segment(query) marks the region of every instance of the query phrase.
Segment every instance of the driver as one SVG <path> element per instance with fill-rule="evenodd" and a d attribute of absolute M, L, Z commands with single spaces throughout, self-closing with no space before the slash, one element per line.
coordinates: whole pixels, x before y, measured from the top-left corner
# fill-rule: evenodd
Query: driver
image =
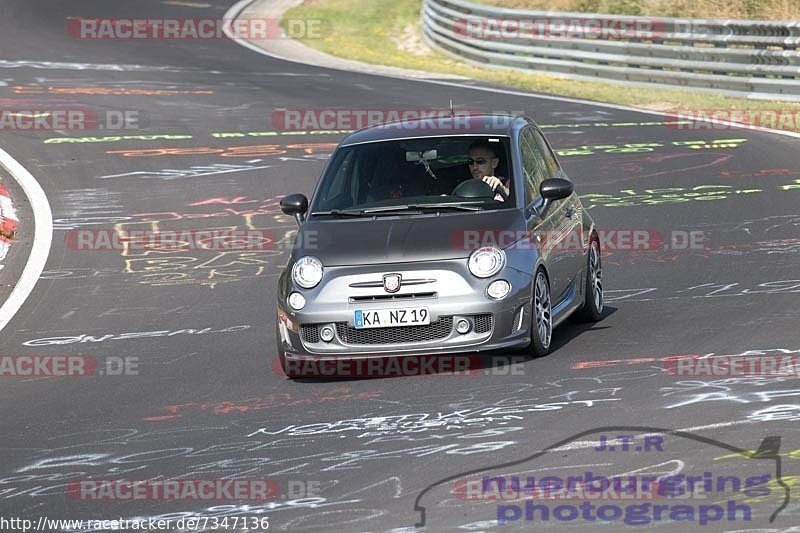
<path fill-rule="evenodd" d="M 493 145 L 487 142 L 481 141 L 476 141 L 470 145 L 468 152 L 468 164 L 469 170 L 473 179 L 478 179 L 488 184 L 494 192 L 500 186 L 507 196 L 510 194 L 508 178 L 498 177 L 493 174 L 499 163 L 499 159 Z M 503 197 L 497 193 L 494 198 L 497 201 L 504 201 Z"/>

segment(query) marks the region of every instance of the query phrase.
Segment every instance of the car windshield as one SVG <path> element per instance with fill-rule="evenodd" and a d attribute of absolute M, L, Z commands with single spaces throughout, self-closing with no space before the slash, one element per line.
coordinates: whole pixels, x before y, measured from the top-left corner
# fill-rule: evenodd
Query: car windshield
<path fill-rule="evenodd" d="M 456 137 L 430 137 L 374 142 L 342 147 L 336 151 L 322 179 L 311 208 L 312 215 L 333 215 L 350 216 L 406 213 L 413 214 L 425 209 L 450 210 L 458 211 L 511 208 L 514 204 L 514 189 L 511 177 L 508 137 L 460 136 Z M 487 175 L 495 175 L 510 191 L 507 199 L 492 189 L 474 182 L 467 160 L 487 168 Z M 496 154 L 496 166 L 492 160 L 491 153 Z"/>

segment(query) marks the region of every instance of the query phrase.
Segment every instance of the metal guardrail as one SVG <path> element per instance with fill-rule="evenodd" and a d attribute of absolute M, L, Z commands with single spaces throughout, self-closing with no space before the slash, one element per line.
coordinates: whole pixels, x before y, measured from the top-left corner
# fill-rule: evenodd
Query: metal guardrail
<path fill-rule="evenodd" d="M 761 99 L 800 100 L 800 21 L 758 21 L 681 19 L 516 10 L 458 0 L 424 0 L 422 15 L 423 34 L 429 44 L 465 60 L 485 66 L 549 72 L 572 78 L 687 87 Z M 588 31 L 609 22 L 622 27 L 637 28 L 631 31 Z"/>

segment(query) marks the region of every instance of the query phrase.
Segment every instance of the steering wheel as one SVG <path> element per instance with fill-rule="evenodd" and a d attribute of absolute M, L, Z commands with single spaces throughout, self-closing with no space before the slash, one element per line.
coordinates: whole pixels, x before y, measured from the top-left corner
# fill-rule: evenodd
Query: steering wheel
<path fill-rule="evenodd" d="M 486 183 L 481 180 L 472 178 L 464 181 L 454 188 L 450 195 L 466 198 L 494 198 L 495 194 L 499 194 L 505 202 L 508 200 L 508 195 L 500 185 L 494 190 Z"/>
<path fill-rule="evenodd" d="M 493 190 L 494 194 L 499 194 L 502 198 L 504 203 L 505 202 L 509 199 L 509 194 L 506 193 L 505 190 L 502 185 Z"/>

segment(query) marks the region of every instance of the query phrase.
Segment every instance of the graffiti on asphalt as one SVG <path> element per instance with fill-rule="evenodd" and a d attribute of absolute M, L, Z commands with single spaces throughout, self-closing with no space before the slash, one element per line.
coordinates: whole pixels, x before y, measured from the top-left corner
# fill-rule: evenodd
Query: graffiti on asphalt
<path fill-rule="evenodd" d="M 209 327 L 194 329 L 181 329 L 173 331 L 167 330 L 120 333 L 114 333 L 95 336 L 87 334 L 83 334 L 32 339 L 21 343 L 25 346 L 38 346 L 63 345 L 77 343 L 95 343 L 113 340 L 123 340 L 147 338 L 160 337 L 172 337 L 178 335 L 193 335 L 197 336 L 201 335 L 234 332 L 250 329 L 251 325 L 238 325 L 219 329 L 213 329 Z"/>
<path fill-rule="evenodd" d="M 236 282 L 268 275 L 276 275 L 286 250 L 296 234 L 296 225 L 287 217 L 279 212 L 279 196 L 264 198 L 255 198 L 245 196 L 213 197 L 192 202 L 180 211 L 141 213 L 131 215 L 131 220 L 114 224 L 114 230 L 121 238 L 133 231 L 144 230 L 155 234 L 172 230 L 185 230 L 189 221 L 211 219 L 215 222 L 220 219 L 232 231 L 248 230 L 277 237 L 273 247 L 256 250 L 219 251 L 211 257 L 207 255 L 189 254 L 179 247 L 168 250 L 132 250 L 125 248 L 121 253 L 124 263 L 124 272 L 133 275 L 138 283 L 151 286 L 202 286 L 213 289 L 219 284 Z"/>
<path fill-rule="evenodd" d="M 106 179 L 127 178 L 173 180 L 178 179 L 204 177 L 271 168 L 271 165 L 235 164 L 228 164 L 218 163 L 216 164 L 192 166 L 187 169 L 175 169 L 169 168 L 150 171 L 133 171 L 124 173 L 98 176 L 98 179 Z"/>
<path fill-rule="evenodd" d="M 645 152 L 652 152 L 657 149 L 672 146 L 683 147 L 694 150 L 717 149 L 731 149 L 741 147 L 748 139 L 735 138 L 733 139 L 719 139 L 711 141 L 702 140 L 690 141 L 661 141 L 642 143 L 630 143 L 618 145 L 611 144 L 603 145 L 585 145 L 576 147 L 555 149 L 555 152 L 562 157 L 589 155 L 601 153 L 608 154 L 640 153 Z"/>

